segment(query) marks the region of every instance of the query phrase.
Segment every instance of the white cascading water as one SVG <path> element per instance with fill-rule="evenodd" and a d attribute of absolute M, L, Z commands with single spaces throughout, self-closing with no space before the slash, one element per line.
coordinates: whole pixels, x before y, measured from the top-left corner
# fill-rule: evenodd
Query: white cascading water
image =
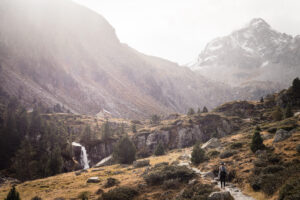
<path fill-rule="evenodd" d="M 81 166 L 85 167 L 83 168 L 86 169 L 90 168 L 89 166 L 88 155 L 87 155 L 85 147 L 78 143 L 74 142 L 72 142 L 72 145 L 75 146 L 79 146 L 81 147 L 81 151 L 80 162 Z"/>

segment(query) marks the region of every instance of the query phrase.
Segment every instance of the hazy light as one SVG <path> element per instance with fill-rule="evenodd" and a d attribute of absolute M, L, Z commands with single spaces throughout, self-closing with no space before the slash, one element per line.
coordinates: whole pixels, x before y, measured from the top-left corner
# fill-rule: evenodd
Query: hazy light
<path fill-rule="evenodd" d="M 194 0 L 75 0 L 78 2 L 98 12 L 106 18 L 116 30 L 117 35 L 121 41 L 144 53 L 161 57 L 183 64 L 187 63 L 195 59 L 208 42 L 215 37 L 223 36 L 244 25 L 249 22 L 252 18 L 259 17 L 264 19 L 275 29 L 279 31 L 294 35 L 300 34 L 300 17 L 299 13 L 300 7 L 300 1 L 296 0 Z"/>

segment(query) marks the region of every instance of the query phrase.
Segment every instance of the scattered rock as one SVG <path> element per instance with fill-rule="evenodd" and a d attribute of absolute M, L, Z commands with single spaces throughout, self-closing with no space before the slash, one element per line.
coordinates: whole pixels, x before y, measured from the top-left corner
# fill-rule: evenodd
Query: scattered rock
<path fill-rule="evenodd" d="M 274 143 L 280 142 L 285 140 L 291 136 L 293 132 L 293 130 L 289 131 L 287 131 L 283 129 L 280 129 L 276 131 L 275 136 L 273 142 Z"/>
<path fill-rule="evenodd" d="M 210 140 L 203 144 L 201 148 L 206 150 L 208 149 L 220 147 L 221 144 L 218 138 L 211 138 Z"/>
<path fill-rule="evenodd" d="M 214 192 L 209 195 L 208 200 L 234 200 L 234 199 L 230 193 L 231 192 L 225 191 L 221 192 Z"/>
<path fill-rule="evenodd" d="M 99 183 L 100 181 L 99 177 L 92 177 L 88 179 L 87 182 L 88 183 Z"/>
<path fill-rule="evenodd" d="M 98 169 L 92 169 L 91 172 L 93 172 L 104 171 L 104 169 L 102 168 Z"/>
<path fill-rule="evenodd" d="M 138 168 L 148 166 L 150 165 L 150 160 L 140 160 L 138 161 L 134 161 L 133 163 L 133 167 Z"/>

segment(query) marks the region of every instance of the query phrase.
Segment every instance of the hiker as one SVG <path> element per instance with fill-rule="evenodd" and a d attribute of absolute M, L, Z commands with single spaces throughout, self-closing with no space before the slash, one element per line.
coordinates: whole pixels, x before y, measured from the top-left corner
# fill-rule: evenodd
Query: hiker
<path fill-rule="evenodd" d="M 221 189 L 222 187 L 222 183 L 224 183 L 224 189 L 225 187 L 226 174 L 227 174 L 226 168 L 224 162 L 222 162 L 220 167 L 219 168 L 219 178 L 221 185 Z"/>

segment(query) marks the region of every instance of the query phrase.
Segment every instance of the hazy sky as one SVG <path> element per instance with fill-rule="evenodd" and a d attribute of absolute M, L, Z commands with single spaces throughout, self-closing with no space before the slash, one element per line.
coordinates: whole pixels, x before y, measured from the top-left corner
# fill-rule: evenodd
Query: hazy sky
<path fill-rule="evenodd" d="M 219 36 L 224 36 L 245 25 L 253 18 L 260 17 L 264 19 L 275 29 L 279 31 L 294 35 L 300 34 L 300 0 L 74 0 L 98 12 L 108 20 L 110 24 L 114 27 L 121 42 L 126 43 L 141 52 L 151 55 L 162 57 L 178 63 L 183 64 L 193 61 L 209 41 Z"/>

